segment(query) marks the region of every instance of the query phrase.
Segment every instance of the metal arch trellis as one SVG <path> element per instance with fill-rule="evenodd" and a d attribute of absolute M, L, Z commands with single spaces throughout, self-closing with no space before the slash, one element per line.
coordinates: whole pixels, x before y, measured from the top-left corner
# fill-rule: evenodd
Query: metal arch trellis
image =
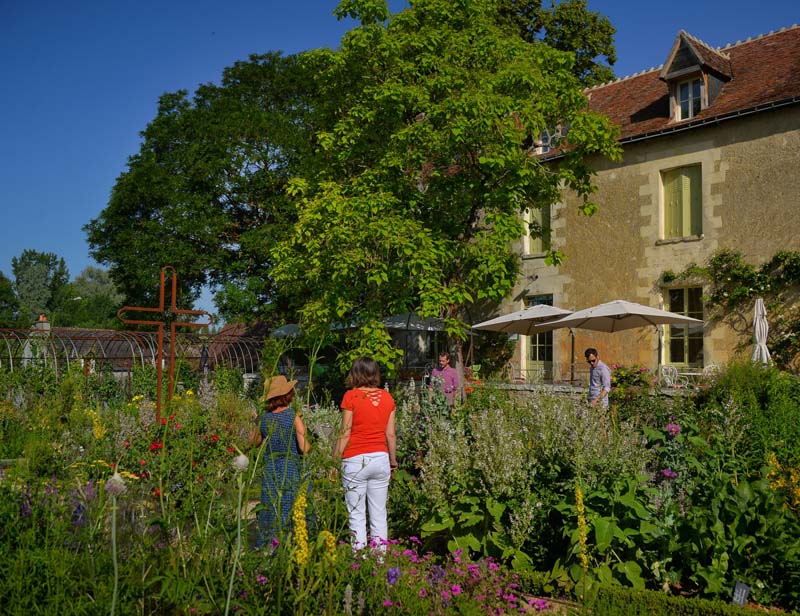
<path fill-rule="evenodd" d="M 141 366 L 156 364 L 156 334 L 152 332 L 135 332 L 119 330 L 103 330 L 53 327 L 49 335 L 59 340 L 49 348 L 55 348 L 57 356 L 55 362 L 58 366 L 69 367 L 77 360 L 103 357 L 113 368 L 114 372 L 128 372 L 134 363 Z M 192 333 L 180 332 L 176 336 L 176 353 L 182 358 L 200 366 L 203 346 L 207 347 L 208 354 L 207 367 L 214 368 L 221 366 L 239 368 L 244 372 L 258 372 L 261 363 L 260 352 L 264 340 L 255 336 L 213 334 L 201 336 Z M 33 331 L 18 329 L 0 329 L 0 369 L 14 369 L 22 360 L 22 350 Z M 102 345 L 105 350 L 96 355 L 94 351 Z M 51 350 L 47 365 L 54 364 Z M 27 363 L 36 363 L 31 358 Z"/>

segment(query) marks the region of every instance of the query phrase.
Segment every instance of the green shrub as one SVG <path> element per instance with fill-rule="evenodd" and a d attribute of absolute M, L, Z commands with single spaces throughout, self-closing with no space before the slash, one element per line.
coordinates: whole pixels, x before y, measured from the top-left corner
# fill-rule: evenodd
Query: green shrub
<path fill-rule="evenodd" d="M 587 602 L 588 611 L 594 616 L 749 616 L 765 613 L 761 610 L 751 609 L 718 600 L 709 600 L 671 596 L 661 592 L 642 590 L 638 591 L 619 587 L 601 587 L 593 598 Z"/>

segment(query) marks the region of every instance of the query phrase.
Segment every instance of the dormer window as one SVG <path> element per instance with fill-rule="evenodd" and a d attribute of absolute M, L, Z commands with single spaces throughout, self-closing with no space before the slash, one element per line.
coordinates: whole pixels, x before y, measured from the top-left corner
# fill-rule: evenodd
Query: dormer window
<path fill-rule="evenodd" d="M 683 81 L 677 84 L 677 92 L 678 120 L 686 120 L 692 118 L 698 114 L 703 107 L 702 100 L 702 80 L 699 78 Z"/>
<path fill-rule="evenodd" d="M 732 77 L 729 57 L 721 51 L 710 47 L 681 29 L 676 39 L 669 56 L 658 77 L 669 86 L 670 100 L 670 118 L 674 121 L 685 121 L 696 117 L 705 109 L 713 104 L 715 99 L 725 85 Z"/>

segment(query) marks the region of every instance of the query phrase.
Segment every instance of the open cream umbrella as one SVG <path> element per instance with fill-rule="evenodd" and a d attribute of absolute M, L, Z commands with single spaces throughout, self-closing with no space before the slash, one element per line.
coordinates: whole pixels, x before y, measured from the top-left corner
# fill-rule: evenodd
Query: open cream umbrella
<path fill-rule="evenodd" d="M 557 307 L 539 304 L 508 314 L 504 315 L 473 325 L 473 329 L 477 329 L 515 334 L 532 335 L 544 330 L 538 329 L 539 324 L 571 314 L 571 312 Z"/>
<path fill-rule="evenodd" d="M 702 321 L 694 318 L 624 300 L 615 300 L 609 302 L 581 310 L 557 320 L 541 323 L 538 327 L 540 331 L 565 327 L 585 329 L 606 332 L 614 332 L 638 327 L 655 326 L 663 324 L 688 325 L 697 324 L 702 325 Z"/>
<path fill-rule="evenodd" d="M 755 304 L 753 324 L 754 336 L 754 347 L 752 357 L 753 363 L 760 363 L 766 366 L 770 361 L 770 353 L 766 344 L 769 330 L 766 309 L 762 298 L 757 298 Z"/>

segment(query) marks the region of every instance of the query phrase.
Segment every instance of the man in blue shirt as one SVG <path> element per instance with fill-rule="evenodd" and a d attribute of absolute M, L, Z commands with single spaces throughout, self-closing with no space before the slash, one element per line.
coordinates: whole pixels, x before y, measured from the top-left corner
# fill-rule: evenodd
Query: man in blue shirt
<path fill-rule="evenodd" d="M 607 365 L 599 360 L 597 348 L 587 348 L 585 352 L 586 361 L 590 364 L 589 393 L 588 399 L 591 405 L 595 408 L 599 403 L 603 408 L 607 408 L 609 403 L 608 397 L 611 387 L 611 372 Z"/>

